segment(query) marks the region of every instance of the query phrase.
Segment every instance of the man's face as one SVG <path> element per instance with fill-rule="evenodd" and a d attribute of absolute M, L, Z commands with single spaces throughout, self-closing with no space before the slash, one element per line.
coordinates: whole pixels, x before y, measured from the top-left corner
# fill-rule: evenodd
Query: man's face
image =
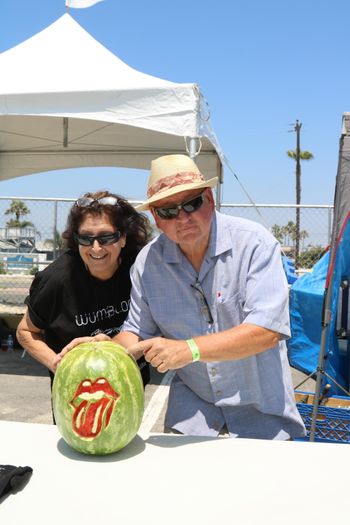
<path fill-rule="evenodd" d="M 152 214 L 159 229 L 163 231 L 168 238 L 182 247 L 186 247 L 186 245 L 193 245 L 193 243 L 207 244 L 210 233 L 211 222 L 215 207 L 211 189 L 206 187 L 205 189 L 184 191 L 174 195 L 155 202 L 151 209 Z M 197 210 L 191 213 L 187 213 L 182 209 L 180 209 L 177 217 L 169 219 L 160 218 L 155 211 L 158 208 L 166 208 L 179 205 L 187 202 L 203 193 L 203 202 Z"/>

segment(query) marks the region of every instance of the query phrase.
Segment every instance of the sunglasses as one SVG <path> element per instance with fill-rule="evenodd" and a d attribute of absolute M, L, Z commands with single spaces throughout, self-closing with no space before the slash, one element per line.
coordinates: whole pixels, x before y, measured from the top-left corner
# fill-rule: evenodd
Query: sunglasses
<path fill-rule="evenodd" d="M 113 206 L 118 204 L 118 200 L 116 197 L 110 196 L 105 196 L 107 197 L 103 197 L 96 199 L 95 199 L 88 197 L 83 197 L 78 199 L 75 203 L 76 206 L 81 207 L 87 207 L 92 206 L 96 204 L 107 205 L 111 205 Z"/>
<path fill-rule="evenodd" d="M 82 246 L 92 246 L 95 240 L 102 246 L 107 246 L 118 242 L 121 236 L 121 231 L 117 231 L 112 233 L 93 236 L 81 234 L 75 234 L 74 238 L 77 243 Z"/>
<path fill-rule="evenodd" d="M 199 282 L 197 281 L 194 285 L 190 285 L 193 290 L 198 293 L 198 295 L 203 303 L 202 312 L 205 316 L 209 325 L 213 325 L 214 321 L 209 305 L 203 290 Z"/>
<path fill-rule="evenodd" d="M 153 208 L 155 213 L 161 218 L 166 220 L 171 219 L 177 218 L 181 209 L 183 209 L 188 215 L 196 211 L 201 207 L 204 202 L 204 192 L 199 195 L 187 201 L 180 204 L 169 207 L 165 207 Z"/>

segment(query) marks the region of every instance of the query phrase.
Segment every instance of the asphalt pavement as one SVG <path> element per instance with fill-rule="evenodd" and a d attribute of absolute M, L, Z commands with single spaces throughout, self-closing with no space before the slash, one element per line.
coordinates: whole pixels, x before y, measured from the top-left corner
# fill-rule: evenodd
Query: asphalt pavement
<path fill-rule="evenodd" d="M 46 368 L 21 349 L 16 349 L 12 352 L 0 350 L 0 420 L 15 421 L 48 424 L 52 424 L 52 418 L 50 388 L 50 381 Z M 145 411 L 142 426 L 144 432 L 163 432 L 165 411 L 169 386 L 174 372 L 160 374 L 152 368 L 150 381 L 145 390 Z M 306 376 L 300 372 L 292 369 L 293 386 L 297 386 L 300 382 L 305 380 Z M 298 390 L 313 392 L 315 383 L 312 379 L 308 379 Z"/>
<path fill-rule="evenodd" d="M 15 421 L 48 424 L 52 424 L 50 381 L 46 368 L 21 349 L 16 349 L 12 351 L 0 351 L 0 420 Z M 168 389 L 172 374 L 163 375 L 152 369 L 150 382 L 145 388 L 145 410 L 144 419 L 148 430 L 154 432 L 162 432 Z"/>

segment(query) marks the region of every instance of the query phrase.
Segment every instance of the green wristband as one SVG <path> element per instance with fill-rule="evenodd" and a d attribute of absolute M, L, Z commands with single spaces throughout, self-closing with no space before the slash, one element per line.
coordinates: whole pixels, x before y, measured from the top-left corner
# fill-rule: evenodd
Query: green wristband
<path fill-rule="evenodd" d="M 189 339 L 185 341 L 187 343 L 192 354 L 192 362 L 199 361 L 201 357 L 199 348 L 196 343 L 193 339 Z"/>

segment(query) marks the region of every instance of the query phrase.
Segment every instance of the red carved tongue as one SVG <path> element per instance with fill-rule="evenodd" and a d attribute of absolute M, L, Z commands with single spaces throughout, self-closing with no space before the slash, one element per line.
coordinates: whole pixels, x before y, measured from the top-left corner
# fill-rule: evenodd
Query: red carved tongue
<path fill-rule="evenodd" d="M 116 402 L 119 397 L 105 378 L 100 378 L 92 383 L 90 380 L 86 379 L 81 382 L 70 404 L 75 408 L 72 422 L 74 431 L 81 437 L 93 439 L 99 435 L 103 426 L 107 428 Z"/>

